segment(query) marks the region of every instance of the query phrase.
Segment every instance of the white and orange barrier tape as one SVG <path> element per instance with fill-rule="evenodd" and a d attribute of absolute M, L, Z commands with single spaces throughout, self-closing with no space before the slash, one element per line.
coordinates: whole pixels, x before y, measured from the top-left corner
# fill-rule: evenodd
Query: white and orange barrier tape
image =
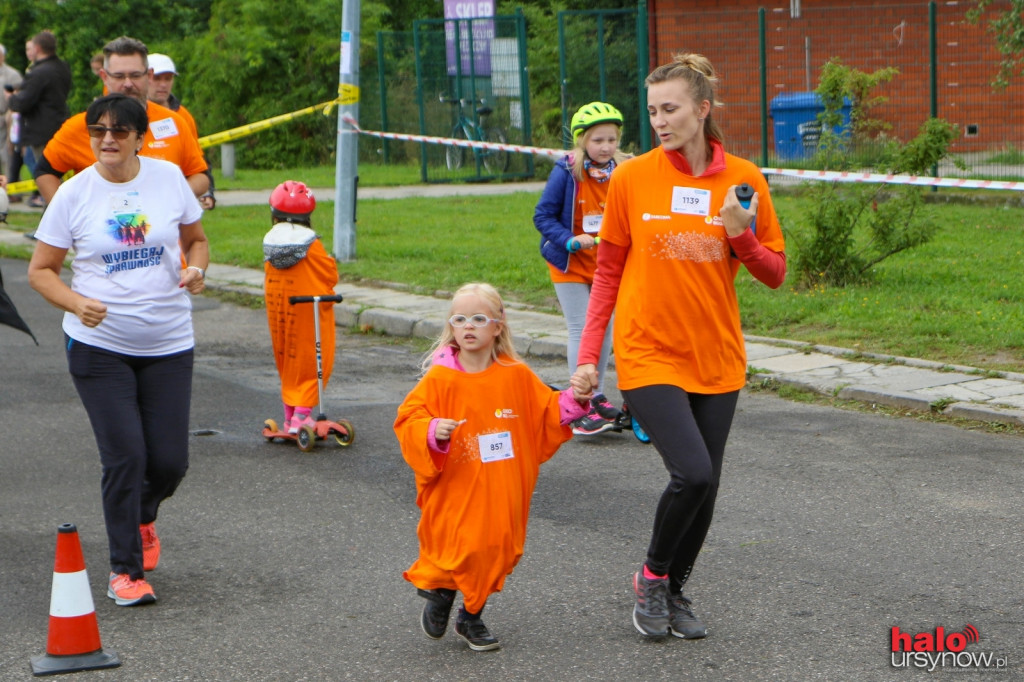
<path fill-rule="evenodd" d="M 847 182 L 879 183 L 961 188 L 1024 191 L 1024 182 L 932 177 L 926 176 L 883 174 L 860 172 L 847 172 L 816 170 L 805 170 L 774 168 L 762 168 L 761 171 L 766 175 L 778 175 L 813 180 Z"/>
<path fill-rule="evenodd" d="M 761 172 L 767 175 L 780 175 L 811 180 L 849 182 L 902 184 L 943 187 L 1024 191 L 1024 182 L 948 178 L 906 175 L 772 168 L 760 168 Z M 468 140 L 421 135 L 364 130 L 348 115 L 341 118 L 357 133 L 380 138 L 456 146 L 486 150 L 495 150 L 535 155 L 558 160 L 569 151 L 531 146 Z"/>
<path fill-rule="evenodd" d="M 849 182 L 903 184 L 938 187 L 1024 191 L 1024 182 L 933 177 L 923 176 L 775 168 L 761 168 L 762 173 L 809 180 Z M 567 154 L 567 150 L 521 145 L 413 134 L 384 132 L 362 129 L 354 118 L 346 114 L 341 119 L 352 129 L 340 131 L 387 139 L 445 145 L 484 150 L 495 150 L 536 156 L 556 160 Z M 319 111 L 329 116 L 335 106 L 354 103 L 359 97 L 358 87 L 343 84 L 339 89 L 339 97 L 330 101 L 199 138 L 200 148 L 206 148 L 233 141 Z M 17 194 L 36 190 L 36 184 L 32 179 L 7 184 L 7 194 Z"/>
<path fill-rule="evenodd" d="M 353 130 L 344 132 L 353 132 L 374 137 L 403 141 L 418 142 L 485 150 L 493 150 L 535 155 L 553 159 L 562 158 L 569 151 L 530 146 L 510 144 L 422 135 L 363 130 L 351 116 L 345 115 L 342 118 Z"/>

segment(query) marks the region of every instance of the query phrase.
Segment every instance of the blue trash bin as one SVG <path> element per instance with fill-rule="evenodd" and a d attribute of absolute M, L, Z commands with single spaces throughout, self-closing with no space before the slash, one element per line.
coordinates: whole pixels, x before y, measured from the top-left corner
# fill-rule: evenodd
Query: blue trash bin
<path fill-rule="evenodd" d="M 783 93 L 770 100 L 769 114 L 774 122 L 775 153 L 780 160 L 807 158 L 815 153 L 820 135 L 820 122 L 817 117 L 825 109 L 818 94 L 814 92 Z M 846 98 L 842 111 L 843 125 L 835 127 L 836 135 L 842 135 L 849 127 L 852 102 Z"/>

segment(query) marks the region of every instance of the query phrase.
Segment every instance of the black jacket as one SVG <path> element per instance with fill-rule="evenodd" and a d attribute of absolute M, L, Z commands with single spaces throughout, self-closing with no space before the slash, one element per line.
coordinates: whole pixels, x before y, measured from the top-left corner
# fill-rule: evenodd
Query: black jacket
<path fill-rule="evenodd" d="M 10 109 L 21 114 L 21 144 L 27 146 L 42 146 L 46 144 L 69 115 L 67 100 L 71 87 L 72 78 L 70 69 L 66 63 L 54 55 L 34 62 L 17 92 L 12 95 L 9 100 Z"/>

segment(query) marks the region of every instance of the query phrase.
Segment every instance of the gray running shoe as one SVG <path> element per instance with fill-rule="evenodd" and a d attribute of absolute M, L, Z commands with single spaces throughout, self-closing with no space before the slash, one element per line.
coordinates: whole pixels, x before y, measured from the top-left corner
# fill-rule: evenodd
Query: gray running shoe
<path fill-rule="evenodd" d="M 662 637 L 668 635 L 670 631 L 668 600 L 668 578 L 655 579 L 649 580 L 644 577 L 642 570 L 634 574 L 633 585 L 636 596 L 636 601 L 633 611 L 633 624 L 640 633 L 652 637 Z"/>
<path fill-rule="evenodd" d="M 672 635 L 686 639 L 699 639 L 707 636 L 707 627 L 694 613 L 692 609 L 692 601 L 680 593 L 669 595 L 668 606 L 670 615 L 669 622 Z"/>

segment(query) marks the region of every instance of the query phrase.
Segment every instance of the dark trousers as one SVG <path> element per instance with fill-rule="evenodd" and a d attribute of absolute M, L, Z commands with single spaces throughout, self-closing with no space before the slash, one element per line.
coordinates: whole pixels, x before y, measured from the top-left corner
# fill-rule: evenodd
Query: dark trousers
<path fill-rule="evenodd" d="M 671 385 L 652 385 L 622 392 L 631 414 L 651 437 L 652 443 L 661 456 L 671 478 L 658 503 L 646 562 L 649 569 L 659 575 L 669 574 L 671 591 L 679 592 L 689 576 L 710 527 L 720 480 L 725 446 L 734 414 L 739 391 L 715 395 L 690 393 Z"/>
<path fill-rule="evenodd" d="M 124 355 L 67 339 L 67 355 L 70 373 L 90 420 L 99 451 L 102 468 L 102 497 L 109 547 L 111 570 L 115 573 L 127 573 L 135 580 L 144 576 L 139 525 L 156 520 L 159 504 L 173 494 L 188 469 L 188 433 L 193 362 L 193 350 L 165 356 L 145 357 Z"/>

